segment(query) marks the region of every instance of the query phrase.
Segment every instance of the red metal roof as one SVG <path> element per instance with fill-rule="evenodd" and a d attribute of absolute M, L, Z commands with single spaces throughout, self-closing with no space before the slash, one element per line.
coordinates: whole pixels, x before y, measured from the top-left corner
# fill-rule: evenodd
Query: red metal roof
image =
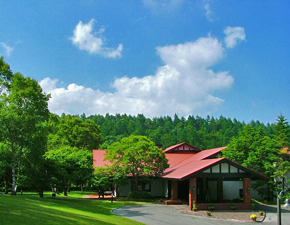
<path fill-rule="evenodd" d="M 182 179 L 188 176 L 207 168 L 208 167 L 219 162 L 220 161 L 221 161 L 225 158 L 219 158 L 217 159 L 213 159 L 194 161 L 190 161 L 184 162 L 177 166 L 173 167 L 171 167 L 165 170 L 163 175 L 162 176 L 163 178 L 178 179 Z"/>
<path fill-rule="evenodd" d="M 194 158 L 195 156 L 195 160 L 200 160 L 205 159 L 214 155 L 221 153 L 222 150 L 226 148 L 227 147 L 221 147 L 212 149 L 206 150 L 204 150 L 196 154 L 195 154 Z"/>
<path fill-rule="evenodd" d="M 110 161 L 109 160 L 105 160 L 104 162 L 105 154 L 105 150 L 93 150 L 93 166 L 95 167 L 99 167 L 107 165 L 111 165 Z"/>

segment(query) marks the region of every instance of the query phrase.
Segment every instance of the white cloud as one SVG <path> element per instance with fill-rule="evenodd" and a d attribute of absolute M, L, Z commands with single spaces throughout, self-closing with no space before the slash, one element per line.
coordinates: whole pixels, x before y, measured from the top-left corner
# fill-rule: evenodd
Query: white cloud
<path fill-rule="evenodd" d="M 105 42 L 106 39 L 102 36 L 102 34 L 105 30 L 105 28 L 101 28 L 98 32 L 93 33 L 93 25 L 95 21 L 96 20 L 92 19 L 88 22 L 90 23 L 85 24 L 81 21 L 78 23 L 74 30 L 74 34 L 71 38 L 72 43 L 77 46 L 80 50 L 84 50 L 90 53 L 91 54 L 98 54 L 108 58 L 116 58 L 121 57 L 121 53 L 123 49 L 123 45 L 121 44 L 120 43 L 116 49 L 107 47 L 104 46 Z"/>
<path fill-rule="evenodd" d="M 243 27 L 227 27 L 224 31 L 224 33 L 226 36 L 224 40 L 227 48 L 234 48 L 238 41 L 242 41 L 246 40 L 246 38 L 245 31 Z"/>
<path fill-rule="evenodd" d="M 162 11 L 164 12 L 168 12 L 172 11 L 181 5 L 184 1 L 185 0 L 143 0 L 143 4 L 147 7 L 154 12 L 158 12 Z"/>
<path fill-rule="evenodd" d="M 141 113 L 149 117 L 165 115 L 173 115 L 176 113 L 181 116 L 186 116 L 192 114 L 206 115 L 217 110 L 224 100 L 214 95 L 214 92 L 228 88 L 232 86 L 234 79 L 227 71 L 215 72 L 210 67 L 224 58 L 224 49 L 221 43 L 215 38 L 208 36 L 195 41 L 182 44 L 159 47 L 157 47 L 157 52 L 165 64 L 159 67 L 154 75 L 150 75 L 139 78 L 135 77 L 130 78 L 126 76 L 115 79 L 112 85 L 114 92 L 104 92 L 75 84 L 71 84 L 66 87 L 57 88 L 56 85 L 58 81 L 47 78 L 40 82 L 45 92 L 53 94 L 49 104 L 49 108 L 52 112 L 60 114 L 64 112 L 67 113 L 80 114 L 84 112 L 88 115 L 92 114 L 123 113 L 134 115 Z"/>
<path fill-rule="evenodd" d="M 206 11 L 205 15 L 208 21 L 213 22 L 213 14 L 214 16 L 213 12 L 210 7 L 209 3 L 205 3 L 204 8 Z"/>
<path fill-rule="evenodd" d="M 0 45 L 4 48 L 5 52 L 5 54 L 9 57 L 11 53 L 14 49 L 14 48 L 9 46 L 6 44 L 2 42 L 0 42 Z"/>

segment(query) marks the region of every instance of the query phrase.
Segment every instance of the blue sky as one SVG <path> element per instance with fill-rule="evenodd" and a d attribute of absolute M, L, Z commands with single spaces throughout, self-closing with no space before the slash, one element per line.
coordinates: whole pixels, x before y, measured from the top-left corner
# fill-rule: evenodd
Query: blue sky
<path fill-rule="evenodd" d="M 237 1 L 199 0 L 195 1 L 175 0 L 100 0 L 44 1 L 20 0 L 8 1 L 0 0 L 0 53 L 15 72 L 34 78 L 39 82 L 46 93 L 51 93 L 52 97 L 49 102 L 49 108 L 52 113 L 90 114 L 123 113 L 134 115 L 142 112 L 146 117 L 173 116 L 176 112 L 179 116 L 198 115 L 204 117 L 208 115 L 217 117 L 221 115 L 247 122 L 258 120 L 265 123 L 275 121 L 280 112 L 290 121 L 290 93 L 289 89 L 290 79 L 290 1 L 251 0 Z"/>

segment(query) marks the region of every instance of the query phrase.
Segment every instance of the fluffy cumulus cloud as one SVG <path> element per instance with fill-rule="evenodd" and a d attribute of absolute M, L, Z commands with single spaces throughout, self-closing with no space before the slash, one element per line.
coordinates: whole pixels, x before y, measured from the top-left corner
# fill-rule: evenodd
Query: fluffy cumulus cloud
<path fill-rule="evenodd" d="M 0 46 L 2 46 L 2 47 L 5 51 L 5 55 L 7 55 L 9 57 L 12 52 L 14 49 L 14 48 L 9 46 L 6 44 L 2 42 L 0 42 Z"/>
<path fill-rule="evenodd" d="M 121 57 L 121 53 L 123 49 L 123 45 L 119 44 L 117 48 L 113 48 L 105 47 L 105 39 L 103 35 L 102 37 L 102 33 L 106 30 L 103 28 L 99 29 L 99 31 L 95 32 L 93 32 L 93 27 L 95 20 L 93 19 L 86 24 L 85 24 L 81 21 L 77 24 L 74 30 L 74 34 L 71 38 L 72 43 L 77 46 L 80 50 L 84 50 L 90 53 L 91 54 L 98 54 L 108 58 L 114 58 Z"/>
<path fill-rule="evenodd" d="M 246 38 L 245 31 L 243 27 L 227 27 L 224 31 L 224 33 L 226 36 L 224 40 L 227 48 L 231 48 L 235 47 L 238 42 L 246 40 Z"/>
<path fill-rule="evenodd" d="M 157 47 L 157 53 L 165 63 L 157 69 L 155 74 L 142 77 L 126 77 L 116 78 L 112 84 L 113 92 L 103 92 L 100 90 L 95 90 L 75 84 L 71 84 L 66 87 L 57 87 L 58 81 L 47 78 L 41 81 L 40 83 L 46 93 L 51 93 L 52 97 L 49 103 L 49 107 L 52 112 L 60 114 L 64 112 L 70 113 L 102 114 L 109 113 L 113 114 L 118 113 L 124 113 L 135 115 L 142 113 L 146 116 L 151 117 L 165 115 L 172 115 L 177 112 L 180 116 L 186 116 L 192 114 L 206 115 L 218 109 L 224 100 L 214 95 L 216 91 L 223 90 L 231 87 L 234 80 L 232 76 L 226 71 L 215 72 L 211 67 L 224 58 L 224 53 L 225 49 L 220 41 L 213 37 L 209 36 L 200 38 L 195 41 L 176 45 L 172 45 Z"/>

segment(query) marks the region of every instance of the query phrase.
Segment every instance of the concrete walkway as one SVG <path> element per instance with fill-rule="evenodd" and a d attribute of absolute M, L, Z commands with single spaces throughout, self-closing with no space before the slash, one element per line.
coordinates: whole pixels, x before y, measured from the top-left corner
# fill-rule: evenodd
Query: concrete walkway
<path fill-rule="evenodd" d="M 239 225 L 237 224 L 249 225 L 249 224 L 253 225 L 254 222 L 243 222 L 231 220 L 225 220 L 196 216 L 182 213 L 170 206 L 157 204 L 157 205 L 152 204 L 152 205 L 127 206 L 112 210 L 112 213 L 143 223 L 149 225 L 174 225 L 181 224 L 185 225 L 189 224 L 198 225 Z M 269 225 L 277 225 L 277 216 L 275 207 L 267 206 L 262 206 L 261 210 L 267 211 L 266 217 L 262 224 Z M 283 209 L 282 212 L 282 225 L 290 225 L 290 211 Z"/>

